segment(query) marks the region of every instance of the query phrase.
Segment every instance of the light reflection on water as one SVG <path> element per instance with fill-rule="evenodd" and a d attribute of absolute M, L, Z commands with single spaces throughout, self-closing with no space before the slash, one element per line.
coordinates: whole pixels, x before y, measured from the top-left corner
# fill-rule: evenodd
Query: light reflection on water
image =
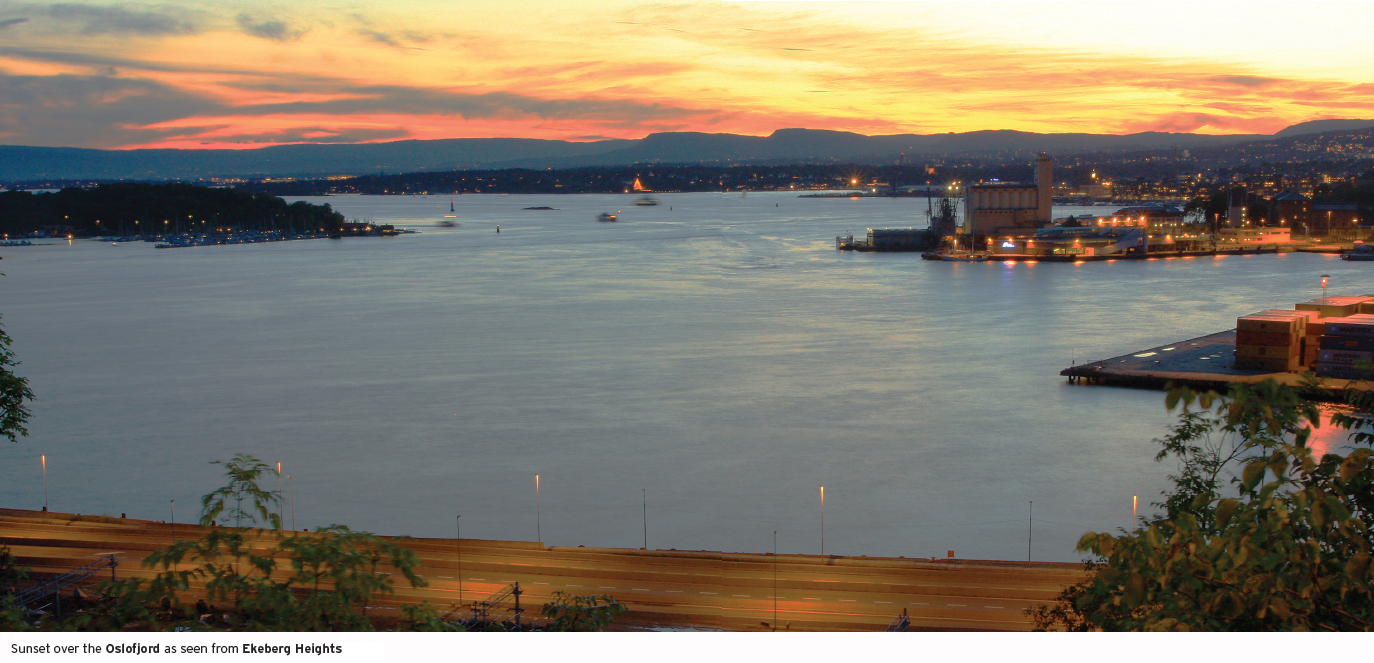
<path fill-rule="evenodd" d="M 1333 274 L 1332 288 L 1367 282 L 1350 264 L 1314 255 L 1072 264 L 929 262 L 915 255 L 835 252 L 834 236 L 870 227 L 924 226 L 924 200 L 801 199 L 785 194 L 661 194 L 659 207 L 634 207 L 630 196 L 455 196 L 459 229 L 425 228 L 420 235 L 154 251 L 151 244 L 64 243 L 5 252 L 0 312 L 38 397 L 29 440 L 1 447 L 0 506 L 38 508 L 43 497 L 37 454 L 47 453 L 53 509 L 164 520 L 169 499 L 185 505 L 222 483 L 213 461 L 243 450 L 284 466 L 294 476 L 297 520 L 303 527 L 336 523 L 391 534 L 451 536 L 455 513 L 473 538 L 532 539 L 535 535 L 534 473 L 542 474 L 542 538 L 551 545 L 642 546 L 640 488 L 647 488 L 651 548 L 771 551 L 773 529 L 784 552 L 817 552 L 820 544 L 818 487 L 825 484 L 827 553 L 1024 559 L 1029 501 L 1035 501 L 1034 558 L 1076 561 L 1073 545 L 1083 532 L 1127 526 L 1133 493 L 1150 503 L 1173 468 L 1151 460 L 1170 419 L 1159 392 L 1066 385 L 1059 369 L 1230 328 L 1236 316 L 1313 298 L 1320 273 Z M 321 198 L 349 216 L 418 226 L 441 220 L 449 196 Z M 602 211 L 620 212 L 620 223 L 595 223 Z"/>

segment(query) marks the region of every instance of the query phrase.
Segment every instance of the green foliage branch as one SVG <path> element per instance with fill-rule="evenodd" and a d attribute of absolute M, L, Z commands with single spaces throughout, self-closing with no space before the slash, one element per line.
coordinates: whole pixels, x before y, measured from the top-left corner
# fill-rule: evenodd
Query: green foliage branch
<path fill-rule="evenodd" d="M 280 496 L 274 492 L 262 489 L 258 484 L 259 478 L 265 474 L 276 475 L 276 470 L 252 455 L 239 454 L 229 461 L 212 461 L 212 464 L 224 464 L 229 483 L 202 497 L 201 525 L 214 525 L 221 515 L 225 516 L 224 525 L 232 518 L 235 527 L 239 527 L 243 521 L 247 520 L 255 524 L 260 521 L 273 529 L 281 529 L 280 515 L 273 510 L 280 504 Z M 245 499 L 249 504 L 249 511 L 243 509 Z"/>
<path fill-rule="evenodd" d="M 1370 573 L 1374 541 L 1369 524 L 1374 512 L 1374 465 L 1369 447 L 1317 457 L 1307 443 L 1320 421 L 1320 407 L 1311 397 L 1315 382 L 1296 388 L 1270 382 L 1235 386 L 1226 397 L 1182 388 L 1171 390 L 1165 406 L 1180 409 L 1179 421 L 1162 441 L 1157 460 L 1176 459 L 1180 468 L 1158 506 L 1162 512 L 1130 532 L 1085 534 L 1078 548 L 1097 557 L 1086 580 L 1063 591 L 1055 605 L 1027 610 L 1037 630 L 1114 630 L 1241 631 L 1299 630 L 1362 631 L 1374 628 L 1374 574 Z M 1329 418 L 1335 427 L 1351 431 L 1354 444 L 1369 443 L 1374 394 L 1356 389 L 1346 389 L 1347 409 Z"/>
<path fill-rule="evenodd" d="M 17 375 L 11 369 L 19 364 L 10 348 L 12 340 L 0 326 L 0 436 L 6 437 L 12 442 L 18 443 L 18 437 L 27 436 L 26 424 L 31 416 L 25 404 L 26 401 L 31 402 L 34 398 L 34 394 L 28 386 L 28 379 Z"/>
<path fill-rule="evenodd" d="M 570 631 L 604 631 L 616 617 L 628 609 L 609 595 L 578 596 L 555 590 L 551 597 L 552 600 L 544 605 L 541 612 L 549 621 L 547 630 L 563 632 Z"/>

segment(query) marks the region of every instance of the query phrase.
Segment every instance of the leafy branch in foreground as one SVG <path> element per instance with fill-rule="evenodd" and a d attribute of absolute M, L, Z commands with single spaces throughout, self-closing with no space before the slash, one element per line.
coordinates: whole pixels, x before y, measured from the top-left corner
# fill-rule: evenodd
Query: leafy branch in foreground
<path fill-rule="evenodd" d="M 281 518 L 274 510 L 280 503 L 280 495 L 263 489 L 257 484 L 259 477 L 265 474 L 277 475 L 276 470 L 252 455 L 239 454 L 229 461 L 212 461 L 212 464 L 223 464 L 230 483 L 202 497 L 201 525 L 214 525 L 217 518 L 224 514 L 226 525 L 231 518 L 237 528 L 245 519 L 256 524 L 260 516 L 263 523 L 274 529 L 281 529 Z M 249 511 L 243 509 L 245 499 L 249 502 Z"/>
<path fill-rule="evenodd" d="M 628 609 L 609 595 L 578 596 L 556 591 L 551 596 L 551 601 L 543 606 L 542 613 L 549 620 L 548 631 L 601 631 L 606 629 L 615 617 Z"/>
<path fill-rule="evenodd" d="M 28 379 L 17 375 L 11 369 L 19 364 L 10 348 L 13 341 L 0 326 L 0 435 L 17 444 L 18 437 L 27 436 L 25 425 L 30 417 L 30 413 L 24 402 L 34 400 L 34 394 L 28 386 Z"/>
<path fill-rule="evenodd" d="M 1163 512 L 1127 534 L 1086 533 L 1078 548 L 1100 558 L 1087 580 L 1065 590 L 1055 605 L 1028 610 L 1037 630 L 1370 630 L 1374 625 L 1374 574 L 1370 573 L 1374 539 L 1369 524 L 1374 512 L 1374 467 L 1368 447 L 1316 457 L 1306 442 L 1321 422 L 1319 406 L 1299 389 L 1268 383 L 1234 386 L 1226 397 L 1176 388 L 1165 403 L 1171 410 L 1181 405 L 1180 420 L 1163 440 L 1157 460 L 1176 459 L 1180 473 L 1170 476 L 1173 486 L 1156 505 Z M 1354 432 L 1353 443 L 1368 443 L 1374 394 L 1347 389 L 1348 413 L 1330 417 L 1334 426 Z"/>

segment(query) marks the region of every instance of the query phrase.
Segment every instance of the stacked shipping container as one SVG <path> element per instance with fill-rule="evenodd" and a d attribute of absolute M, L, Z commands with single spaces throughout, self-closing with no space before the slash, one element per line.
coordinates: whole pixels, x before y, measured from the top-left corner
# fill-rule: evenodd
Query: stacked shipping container
<path fill-rule="evenodd" d="M 1352 316 L 1324 319 L 1326 333 L 1320 339 L 1319 358 L 1313 367 L 1318 376 L 1348 379 L 1369 379 L 1372 373 L 1357 367 L 1358 363 L 1368 363 L 1374 361 L 1374 314 L 1357 314 Z"/>
<path fill-rule="evenodd" d="M 1294 311 L 1271 310 L 1237 318 L 1236 369 L 1290 372 L 1306 367 L 1323 377 L 1366 379 L 1374 376 L 1356 368 L 1356 363 L 1374 361 L 1374 296 L 1328 297 L 1297 304 Z"/>
<path fill-rule="evenodd" d="M 1235 368 L 1276 372 L 1295 371 L 1299 369 L 1302 356 L 1302 347 L 1309 315 L 1301 311 L 1269 310 L 1238 318 L 1237 325 Z"/>

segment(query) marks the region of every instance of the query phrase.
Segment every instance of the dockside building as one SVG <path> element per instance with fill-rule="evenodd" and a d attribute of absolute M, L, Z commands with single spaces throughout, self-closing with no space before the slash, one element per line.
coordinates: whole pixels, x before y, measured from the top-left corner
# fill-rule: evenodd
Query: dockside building
<path fill-rule="evenodd" d="M 966 233 L 980 233 L 988 236 L 1001 235 L 1025 235 L 1051 223 L 1053 186 L 1053 163 L 1046 153 L 1041 153 L 1036 162 L 1036 180 L 1035 184 L 1013 183 L 984 183 L 967 185 L 965 192 L 965 203 Z"/>

